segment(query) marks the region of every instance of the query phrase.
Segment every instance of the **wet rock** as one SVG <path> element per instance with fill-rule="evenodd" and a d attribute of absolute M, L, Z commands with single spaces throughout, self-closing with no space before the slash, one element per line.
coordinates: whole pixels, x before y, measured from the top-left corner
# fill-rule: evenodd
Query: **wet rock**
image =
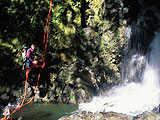
<path fill-rule="evenodd" d="M 134 120 L 160 120 L 160 114 L 156 114 L 148 112 L 144 112 L 143 114 L 139 116 L 140 117 Z"/>
<path fill-rule="evenodd" d="M 74 114 L 70 116 L 66 116 L 59 119 L 60 120 L 131 120 L 130 117 L 127 116 L 123 114 L 111 112 L 105 113 L 97 113 L 99 112 L 95 113 L 87 112 L 81 112 L 83 113 Z"/>
<path fill-rule="evenodd" d="M 160 114 L 157 114 L 146 112 L 138 116 L 132 117 L 134 116 L 128 116 L 124 114 L 112 112 L 103 113 L 101 112 L 94 113 L 88 112 L 82 112 L 80 113 L 76 113 L 72 115 L 68 116 L 65 116 L 59 119 L 60 120 L 160 120 Z"/>
<path fill-rule="evenodd" d="M 46 95 L 43 99 L 42 97 L 42 101 L 45 102 L 49 102 L 48 95 Z"/>
<path fill-rule="evenodd" d="M 17 119 L 19 120 L 23 120 L 23 117 L 21 116 Z"/>
<path fill-rule="evenodd" d="M 85 102 L 89 101 L 91 97 L 91 94 L 88 92 L 86 92 L 88 91 L 81 88 L 79 90 L 78 88 L 76 92 L 77 100 L 78 103 Z"/>
<path fill-rule="evenodd" d="M 40 92 L 38 88 L 34 97 L 34 101 L 40 101 Z"/>

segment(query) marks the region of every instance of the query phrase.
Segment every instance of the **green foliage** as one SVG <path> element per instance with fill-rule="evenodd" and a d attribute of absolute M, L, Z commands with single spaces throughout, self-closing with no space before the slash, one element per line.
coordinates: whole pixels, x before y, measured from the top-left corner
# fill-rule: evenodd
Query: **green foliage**
<path fill-rule="evenodd" d="M 0 51 L 1 49 L 0 58 L 0 63 L 1 67 L 0 72 L 0 78 L 1 88 L 8 88 L 8 87 L 20 85 L 21 82 L 24 81 L 24 77 L 25 77 L 24 73 L 22 73 L 22 62 L 20 50 L 23 44 L 24 45 L 30 46 L 28 45 L 32 42 L 42 43 L 43 32 L 44 22 L 46 18 L 48 10 L 48 3 L 43 2 L 39 1 L 34 1 L 14 0 L 2 0 L 0 3 L 0 12 L 1 10 L 0 17 L 1 15 L 0 24 L 1 27 L 0 32 Z M 5 90 L 1 89 L 0 94 Z M 9 92 L 9 90 L 5 91 Z M 42 8 L 40 7 L 43 6 Z"/>
<path fill-rule="evenodd" d="M 12 78 L 19 80 L 21 79 L 23 82 L 23 75 L 21 70 L 22 66 L 22 61 L 21 57 L 20 50 L 23 45 L 29 46 L 32 42 L 36 43 L 41 54 L 44 49 L 43 40 L 44 28 L 48 12 L 50 1 L 46 0 L 33 1 L 23 0 L 2 0 L 0 3 L 0 11 L 1 11 L 0 15 L 2 19 L 0 19 L 0 27 L 1 25 L 0 34 L 0 44 L 2 53 L 0 56 L 2 65 L 1 66 L 1 76 L 0 80 L 7 84 L 12 81 L 11 77 Z M 47 67 L 57 69 L 61 68 L 64 64 L 68 63 L 72 60 L 74 51 L 73 52 L 74 46 L 74 42 L 76 42 L 75 38 L 77 29 L 81 26 L 81 19 L 80 21 L 81 16 L 80 9 L 81 5 L 80 1 L 68 0 L 70 1 L 60 0 L 54 0 L 53 2 L 51 14 L 51 20 L 49 32 L 49 39 L 46 59 Z M 63 53 L 68 61 L 64 61 L 59 54 Z M 15 78 L 10 70 L 16 71 Z M 8 77 L 6 82 L 5 80 L 7 75 Z M 16 76 L 22 76 L 19 79 Z M 10 66 L 9 63 L 14 64 Z"/>
<path fill-rule="evenodd" d="M 51 15 L 51 20 L 50 24 L 48 42 L 46 58 L 46 69 L 45 74 L 56 73 L 64 66 L 71 63 L 76 61 L 77 58 L 83 59 L 85 61 L 86 65 L 90 65 L 94 57 L 102 54 L 106 54 L 108 50 L 107 48 L 105 39 L 101 36 L 106 33 L 111 41 L 107 44 L 110 46 L 115 46 L 114 42 L 110 39 L 111 34 L 102 32 L 107 28 L 111 27 L 108 20 L 104 20 L 101 12 L 101 4 L 105 0 L 83 0 L 86 5 L 84 12 L 82 9 L 82 0 L 53 0 Z M 2 0 L 0 3 L 0 15 L 2 19 L 0 19 L 0 27 L 1 25 L 0 34 L 0 51 L 1 49 L 0 58 L 1 63 L 0 78 L 0 83 L 9 86 L 8 83 L 12 84 L 16 84 L 20 81 L 24 81 L 24 74 L 21 73 L 22 63 L 20 52 L 20 48 L 24 45 L 29 46 L 33 42 L 37 43 L 39 52 L 43 55 L 44 48 L 43 39 L 45 22 L 48 14 L 49 4 L 49 0 Z M 89 39 L 86 39 L 84 30 L 84 26 L 82 25 L 82 15 L 86 19 L 84 21 L 86 25 L 91 27 L 93 31 Z M 75 101 L 74 95 L 71 95 L 71 101 Z M 84 13 L 82 14 L 82 10 Z"/>

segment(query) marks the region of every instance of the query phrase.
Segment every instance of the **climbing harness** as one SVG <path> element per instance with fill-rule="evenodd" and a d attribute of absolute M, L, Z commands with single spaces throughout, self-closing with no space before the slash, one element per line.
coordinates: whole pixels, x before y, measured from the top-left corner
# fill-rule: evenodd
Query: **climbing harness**
<path fill-rule="evenodd" d="M 25 86 L 25 90 L 22 102 L 21 101 L 21 105 L 11 112 L 8 116 L 6 115 L 8 110 L 9 109 L 10 111 L 10 109 L 9 107 L 6 111 L 4 117 L 0 120 L 8 120 L 8 119 L 12 120 L 13 119 L 9 117 L 13 114 L 18 110 L 24 106 L 32 102 L 33 98 L 34 100 L 34 95 L 35 95 L 38 88 L 39 84 L 40 75 L 42 70 L 45 66 L 45 58 L 47 46 L 48 34 L 50 24 L 51 16 L 51 12 L 52 0 L 50 0 L 50 6 L 46 22 L 44 29 L 45 30 L 44 33 L 43 42 L 45 46 L 43 57 L 43 61 L 42 59 L 43 64 L 41 65 L 35 65 L 26 70 L 26 75 Z M 32 69 L 33 68 L 40 68 L 40 71 L 38 75 L 38 78 L 36 87 L 34 91 L 34 94 L 28 102 L 24 103 L 25 101 L 26 95 L 27 85 L 28 75 Z"/>

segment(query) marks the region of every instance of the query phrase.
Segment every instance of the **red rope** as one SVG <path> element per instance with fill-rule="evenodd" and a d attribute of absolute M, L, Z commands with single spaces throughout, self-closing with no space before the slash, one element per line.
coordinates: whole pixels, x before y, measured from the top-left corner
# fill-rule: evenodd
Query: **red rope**
<path fill-rule="evenodd" d="M 16 112 L 18 110 L 24 106 L 30 103 L 31 103 L 34 98 L 34 94 L 28 102 L 24 103 L 25 102 L 26 94 L 27 85 L 28 75 L 32 69 L 34 67 L 38 68 L 39 67 L 41 68 L 39 74 L 38 73 L 38 78 L 36 87 L 34 91 L 34 93 L 35 95 L 37 90 L 37 89 L 39 85 L 39 81 L 41 72 L 42 70 L 45 66 L 45 57 L 47 48 L 48 34 L 50 24 L 51 16 L 51 12 L 52 0 L 50 0 L 50 6 L 49 10 L 48 15 L 44 29 L 45 30 L 44 33 L 43 41 L 45 46 L 44 50 L 43 59 L 43 64 L 41 66 L 37 65 L 30 68 L 26 70 L 26 75 L 25 86 L 25 90 L 24 94 L 23 99 L 20 106 L 18 107 L 8 115 L 9 116 L 5 115 L 8 113 L 6 112 L 5 113 L 5 114 L 3 118 L 0 119 L 3 120 L 8 120 L 10 118 L 10 120 L 12 120 L 12 118 L 9 117 Z M 7 111 L 7 110 L 11 108 L 8 108 L 6 111 Z M 7 118 L 5 117 L 7 116 Z"/>

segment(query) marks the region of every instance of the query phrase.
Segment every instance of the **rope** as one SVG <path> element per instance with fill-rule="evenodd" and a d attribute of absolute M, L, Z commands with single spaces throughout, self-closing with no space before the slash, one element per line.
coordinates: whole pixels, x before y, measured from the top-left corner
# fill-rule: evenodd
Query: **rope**
<path fill-rule="evenodd" d="M 25 86 L 25 90 L 24 94 L 23 99 L 20 106 L 18 107 L 7 116 L 6 113 L 7 115 L 7 111 L 11 108 L 8 108 L 5 112 L 5 114 L 3 118 L 0 119 L 3 120 L 8 120 L 10 118 L 10 120 L 12 120 L 12 118 L 9 117 L 16 112 L 18 110 L 24 106 L 30 103 L 31 103 L 34 98 L 34 95 L 35 95 L 38 88 L 39 84 L 40 75 L 42 70 L 45 66 L 45 57 L 47 48 L 48 34 L 50 24 L 51 16 L 51 12 L 52 0 L 50 0 L 50 6 L 46 22 L 44 29 L 45 30 L 43 40 L 44 45 L 45 45 L 43 57 L 43 62 L 42 60 L 43 64 L 41 66 L 39 65 L 33 66 L 30 68 L 26 70 L 26 75 Z M 36 68 L 40 67 L 41 68 L 39 74 L 38 73 L 38 78 L 36 87 L 34 91 L 34 94 L 31 98 L 28 102 L 24 103 L 25 101 L 26 95 L 27 85 L 28 75 L 32 69 L 33 68 L 35 67 Z"/>

